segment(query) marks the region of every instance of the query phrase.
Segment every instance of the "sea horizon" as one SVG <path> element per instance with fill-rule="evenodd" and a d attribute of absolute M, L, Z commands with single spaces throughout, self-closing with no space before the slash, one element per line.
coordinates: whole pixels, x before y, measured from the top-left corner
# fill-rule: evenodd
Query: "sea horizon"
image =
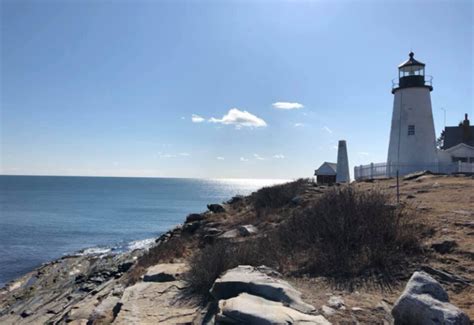
<path fill-rule="evenodd" d="M 289 181 L 295 180 L 301 178 L 312 178 L 310 177 L 281 178 L 264 178 L 242 177 L 191 177 L 169 176 L 120 176 L 98 175 L 64 175 L 42 174 L 1 174 L 0 172 L 0 177 L 4 176 L 27 177 L 72 177 L 105 178 L 129 178 L 164 179 L 184 179 L 207 180 L 260 180 L 264 181 L 266 180 Z"/>
<path fill-rule="evenodd" d="M 78 253 L 91 254 L 118 253 L 152 244 L 156 237 L 184 221 L 188 214 L 206 211 L 207 204 L 223 202 L 236 195 L 247 195 L 262 187 L 289 181 L 280 179 L 207 179 L 164 177 L 65 176 L 60 175 L 0 175 L 0 287 L 43 264 L 61 257 Z"/>

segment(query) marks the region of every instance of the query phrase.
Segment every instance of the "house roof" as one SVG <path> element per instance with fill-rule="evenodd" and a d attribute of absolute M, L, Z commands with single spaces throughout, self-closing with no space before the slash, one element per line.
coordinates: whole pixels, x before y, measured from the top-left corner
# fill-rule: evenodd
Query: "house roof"
<path fill-rule="evenodd" d="M 337 173 L 337 163 L 325 162 L 316 170 L 315 171 L 315 176 L 320 175 L 336 175 Z"/>
<path fill-rule="evenodd" d="M 445 130 L 443 148 L 445 150 L 455 146 L 461 143 L 464 143 L 470 146 L 474 146 L 474 126 L 468 126 L 467 129 L 468 127 L 469 136 L 467 140 L 463 140 L 463 126 L 457 126 L 453 127 L 446 127 Z"/>
<path fill-rule="evenodd" d="M 463 148 L 466 149 L 470 150 L 474 152 L 474 146 L 471 146 L 467 144 L 463 143 L 460 143 L 456 145 L 447 149 L 445 149 L 445 151 L 451 153 Z"/>

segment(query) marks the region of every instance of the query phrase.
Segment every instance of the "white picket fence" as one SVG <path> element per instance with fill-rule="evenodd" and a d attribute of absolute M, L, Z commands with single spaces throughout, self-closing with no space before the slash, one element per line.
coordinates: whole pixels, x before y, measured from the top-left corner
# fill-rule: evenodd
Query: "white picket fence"
<path fill-rule="evenodd" d="M 426 170 L 435 173 L 445 174 L 462 173 L 474 174 L 474 163 L 459 162 L 447 163 L 421 164 L 397 164 L 377 163 L 373 163 L 366 165 L 354 166 L 354 178 L 358 180 L 394 177 L 397 175 L 397 170 L 400 176 L 406 175 L 412 173 Z"/>

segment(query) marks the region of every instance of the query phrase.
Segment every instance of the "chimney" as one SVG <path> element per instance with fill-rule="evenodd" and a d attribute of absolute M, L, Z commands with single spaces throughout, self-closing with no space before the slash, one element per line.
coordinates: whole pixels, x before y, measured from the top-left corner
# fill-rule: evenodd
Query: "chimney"
<path fill-rule="evenodd" d="M 465 118 L 463 122 L 462 123 L 462 140 L 465 144 L 466 143 L 470 140 L 471 135 L 470 134 L 470 122 L 468 118 L 468 114 L 466 112 L 465 114 Z"/>

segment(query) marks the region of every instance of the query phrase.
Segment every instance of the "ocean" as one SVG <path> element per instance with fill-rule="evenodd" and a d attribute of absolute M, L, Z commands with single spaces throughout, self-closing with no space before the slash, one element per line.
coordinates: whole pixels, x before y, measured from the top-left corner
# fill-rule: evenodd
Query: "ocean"
<path fill-rule="evenodd" d="M 189 213 L 206 211 L 206 205 L 210 203 L 220 203 L 238 194 L 246 195 L 264 186 L 284 182 L 284 180 L 204 179 L 95 177 L 28 176 L 0 176 L 0 288 L 9 281 L 49 261 L 65 255 L 80 252 L 87 254 L 102 252 L 118 252 L 141 247 L 151 243 L 153 239 L 174 226 L 183 222 Z"/>

